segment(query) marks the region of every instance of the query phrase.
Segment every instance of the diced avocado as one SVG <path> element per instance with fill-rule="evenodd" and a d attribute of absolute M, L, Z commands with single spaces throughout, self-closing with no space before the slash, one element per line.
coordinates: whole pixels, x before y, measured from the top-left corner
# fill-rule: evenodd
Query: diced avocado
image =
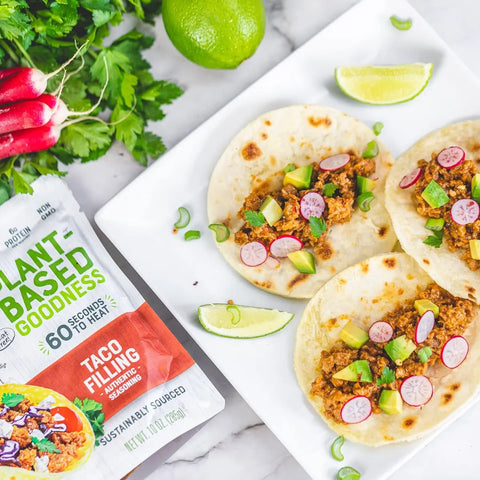
<path fill-rule="evenodd" d="M 432 231 L 439 231 L 443 230 L 444 225 L 445 221 L 443 218 L 430 218 L 426 221 L 425 226 L 425 228 Z"/>
<path fill-rule="evenodd" d="M 449 202 L 449 198 L 447 194 L 439 184 L 433 180 L 432 180 L 423 191 L 421 195 L 424 200 L 433 208 L 438 208 L 444 205 Z"/>
<path fill-rule="evenodd" d="M 480 174 L 475 174 L 472 179 L 471 185 L 472 199 L 478 202 L 480 201 Z"/>
<path fill-rule="evenodd" d="M 260 210 L 263 214 L 268 224 L 271 226 L 279 220 L 283 216 L 283 211 L 281 207 L 278 203 L 273 197 L 269 195 L 265 199 L 261 205 Z"/>
<path fill-rule="evenodd" d="M 470 251 L 471 257 L 474 259 L 480 260 L 480 240 L 471 240 L 469 241 Z"/>
<path fill-rule="evenodd" d="M 300 273 L 308 274 L 312 274 L 316 273 L 315 261 L 314 257 L 312 253 L 306 250 L 297 250 L 299 251 L 292 252 L 288 254 L 288 257 L 292 262 Z"/>
<path fill-rule="evenodd" d="M 427 310 L 431 310 L 434 314 L 435 318 L 437 318 L 439 314 L 439 307 L 428 299 L 418 299 L 420 300 L 415 300 L 414 305 L 415 308 L 419 314 L 419 315 L 423 315 Z"/>
<path fill-rule="evenodd" d="M 294 164 L 290 163 L 288 163 L 284 168 L 283 170 L 285 174 L 286 174 L 291 171 L 295 170 L 297 168 Z"/>
<path fill-rule="evenodd" d="M 283 185 L 290 184 L 299 189 L 306 189 L 310 187 L 311 178 L 313 170 L 312 165 L 305 165 L 289 172 L 285 176 L 283 181 Z"/>
<path fill-rule="evenodd" d="M 353 362 L 346 367 L 334 374 L 332 378 L 339 379 L 349 381 L 372 382 L 372 376 L 370 368 L 368 362 L 365 360 L 358 360 Z"/>
<path fill-rule="evenodd" d="M 358 349 L 366 343 L 369 339 L 368 333 L 351 322 L 348 322 L 339 333 L 340 338 L 350 347 Z"/>
<path fill-rule="evenodd" d="M 363 176 L 357 175 L 356 179 L 357 183 L 357 190 L 359 194 L 365 193 L 366 192 L 370 192 L 374 189 L 376 185 L 375 181 L 369 178 Z"/>
<path fill-rule="evenodd" d="M 403 335 L 390 341 L 384 348 L 386 352 L 389 356 L 397 365 L 401 365 L 411 354 L 416 348 L 416 344 L 405 336 L 407 335 Z"/>
<path fill-rule="evenodd" d="M 395 390 L 387 390 L 383 389 L 381 393 L 378 404 L 379 408 L 386 413 L 390 415 L 397 414 L 401 413 L 403 408 L 403 404 L 401 396 L 399 392 Z"/>

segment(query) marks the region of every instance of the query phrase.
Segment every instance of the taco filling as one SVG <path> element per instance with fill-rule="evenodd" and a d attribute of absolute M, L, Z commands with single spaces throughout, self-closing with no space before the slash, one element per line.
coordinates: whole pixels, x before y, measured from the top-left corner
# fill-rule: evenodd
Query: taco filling
<path fill-rule="evenodd" d="M 319 258 L 326 260 L 334 254 L 334 247 L 327 241 L 327 232 L 334 225 L 349 222 L 357 205 L 362 211 L 368 211 L 370 202 L 376 197 L 371 191 L 375 185 L 374 180 L 367 178 L 375 174 L 375 158 L 361 158 L 350 152 L 338 154 L 298 168 L 290 163 L 284 171 L 283 187 L 279 190 L 271 190 L 261 187 L 246 197 L 238 215 L 246 221 L 242 228 L 235 233 L 235 242 L 243 246 L 252 242 L 259 242 L 274 256 L 281 257 L 304 247 L 311 248 Z M 274 242 L 280 239 L 287 239 L 282 245 L 279 241 L 277 246 Z"/>
<path fill-rule="evenodd" d="M 474 271 L 480 268 L 480 209 L 477 202 L 480 201 L 480 177 L 478 168 L 472 160 L 465 160 L 465 154 L 460 147 L 452 146 L 439 153 L 432 153 L 431 161 L 427 162 L 423 159 L 418 161 L 418 177 L 415 182 L 416 211 L 427 219 L 425 228 L 431 231 L 431 235 L 426 234 L 424 243 L 438 248 L 444 240 L 450 251 L 462 251 L 461 257 L 470 269 Z M 458 155 L 456 160 L 449 159 L 454 155 Z M 408 188 L 408 184 L 402 187 L 402 182 L 400 188 Z"/>
<path fill-rule="evenodd" d="M 368 332 L 348 323 L 340 332 L 342 344 L 338 344 L 328 351 L 322 351 L 319 368 L 320 374 L 311 385 L 310 395 L 320 397 L 323 402 L 325 416 L 339 423 L 358 423 L 366 419 L 372 413 L 398 414 L 402 412 L 403 405 L 422 406 L 432 398 L 433 388 L 429 376 L 432 367 L 440 361 L 448 368 L 455 368 L 461 364 L 468 352 L 468 343 L 462 336 L 475 315 L 475 308 L 473 302 L 455 297 L 437 285 L 432 283 L 413 299 L 405 302 L 394 310 L 385 314 L 381 320 L 372 324 Z M 354 399 L 358 401 L 353 410 L 346 407 Z"/>
<path fill-rule="evenodd" d="M 0 466 L 18 467 L 31 471 L 59 473 L 67 470 L 79 455 L 79 450 L 87 440 L 83 428 L 82 422 L 73 410 L 63 406 L 54 407 L 56 400 L 49 396 L 36 405 L 22 394 L 10 393 L 4 393 L 1 398 L 0 405 Z"/>

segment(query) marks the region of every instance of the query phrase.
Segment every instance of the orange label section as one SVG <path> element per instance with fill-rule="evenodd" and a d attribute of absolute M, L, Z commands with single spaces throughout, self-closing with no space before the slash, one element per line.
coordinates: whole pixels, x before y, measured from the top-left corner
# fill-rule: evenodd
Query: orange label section
<path fill-rule="evenodd" d="M 73 401 L 76 396 L 80 399 L 90 398 L 102 403 L 106 420 L 147 391 L 177 376 L 193 365 L 194 361 L 174 336 L 147 303 L 143 303 L 136 311 L 123 314 L 101 329 L 32 379 L 29 384 L 49 388 L 62 394 Z"/>

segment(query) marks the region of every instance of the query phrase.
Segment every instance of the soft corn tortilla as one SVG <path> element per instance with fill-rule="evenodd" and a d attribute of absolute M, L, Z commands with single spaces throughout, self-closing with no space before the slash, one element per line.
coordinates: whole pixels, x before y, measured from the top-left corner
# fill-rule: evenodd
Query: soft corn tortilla
<path fill-rule="evenodd" d="M 479 303 L 480 299 L 480 272 L 470 270 L 461 256 L 464 250 L 450 251 L 445 241 L 437 248 L 423 244 L 423 240 L 430 234 L 425 228 L 426 217 L 417 213 L 414 192 L 415 186 L 402 190 L 398 185 L 403 176 L 409 173 L 418 166 L 416 161 L 423 159 L 430 162 L 432 152 L 438 153 L 443 149 L 452 145 L 458 145 L 466 151 L 466 159 L 480 160 L 480 120 L 452 124 L 430 133 L 416 143 L 396 161 L 387 179 L 386 188 L 386 207 L 390 214 L 394 228 L 403 249 L 414 258 L 425 271 L 442 287 L 454 295 L 469 299 Z"/>
<path fill-rule="evenodd" d="M 309 302 L 298 327 L 294 355 L 294 366 L 299 384 L 315 410 L 334 431 L 353 441 L 372 446 L 417 439 L 439 425 L 473 396 L 480 382 L 480 340 L 479 315 L 475 318 L 464 336 L 469 342 L 470 350 L 466 359 L 460 366 L 452 370 L 447 368 L 439 361 L 426 372 L 433 385 L 434 393 L 431 401 L 421 408 L 410 407 L 404 403 L 402 413 L 394 415 L 372 413 L 366 421 L 356 424 L 337 423 L 324 415 L 323 403 L 320 397 L 310 395 L 311 384 L 320 373 L 319 361 L 322 350 L 330 350 L 339 340 L 339 332 L 349 321 L 366 330 L 376 321 L 405 301 L 416 297 L 416 292 L 425 288 L 432 280 L 411 257 L 403 253 L 391 253 L 377 256 L 347 269 L 328 282 Z"/>
<path fill-rule="evenodd" d="M 376 254 L 391 251 L 396 239 L 384 203 L 384 184 L 386 176 L 393 162 L 392 156 L 375 136 L 371 129 L 356 119 L 340 111 L 320 105 L 295 105 L 268 112 L 255 119 L 236 135 L 219 160 L 212 174 L 208 194 L 208 214 L 210 223 L 224 223 L 230 228 L 231 236 L 226 242 L 216 244 L 222 254 L 232 267 L 245 278 L 257 286 L 270 292 L 289 297 L 310 298 L 331 277 L 348 266 Z M 360 158 L 370 140 L 378 141 L 379 153 L 376 159 L 376 175 L 378 181 L 374 191 L 376 199 L 372 202 L 370 212 L 363 213 L 357 207 L 349 223 L 334 225 L 327 234 L 334 253 L 327 261 L 316 257 L 316 274 L 309 275 L 301 274 L 287 258 L 281 259 L 279 267 L 268 262 L 258 267 L 249 267 L 240 262 L 240 246 L 234 242 L 234 235 L 242 226 L 245 221 L 237 215 L 245 199 L 251 192 L 268 182 L 272 190 L 281 188 L 284 175 L 283 168 L 291 162 L 300 167 L 337 153 L 353 152 Z"/>
<path fill-rule="evenodd" d="M 0 466 L 0 479 L 17 480 L 56 480 L 65 477 L 70 472 L 77 469 L 82 465 L 86 463 L 94 449 L 95 437 L 91 425 L 83 412 L 64 396 L 50 389 L 36 386 L 17 384 L 4 384 L 0 386 L 0 399 L 4 393 L 22 394 L 36 406 L 44 399 L 49 396 L 53 397 L 56 401 L 55 407 L 65 406 L 74 411 L 81 420 L 83 425 L 83 432 L 86 438 L 86 442 L 82 447 L 78 449 L 78 456 L 64 472 L 57 473 L 28 471 L 19 467 Z"/>

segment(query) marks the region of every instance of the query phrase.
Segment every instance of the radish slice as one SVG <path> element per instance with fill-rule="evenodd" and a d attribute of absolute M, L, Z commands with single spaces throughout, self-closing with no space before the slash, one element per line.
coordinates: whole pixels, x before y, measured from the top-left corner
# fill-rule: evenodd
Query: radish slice
<path fill-rule="evenodd" d="M 350 155 L 346 153 L 338 154 L 326 158 L 320 161 L 319 165 L 322 170 L 327 171 L 332 171 L 341 168 L 347 164 L 350 160 Z"/>
<path fill-rule="evenodd" d="M 262 243 L 257 241 L 253 241 L 246 244 L 241 247 L 240 252 L 240 257 L 242 262 L 246 265 L 252 267 L 258 266 L 262 264 L 267 260 L 268 254 L 267 249 Z"/>
<path fill-rule="evenodd" d="M 464 161 L 465 157 L 465 153 L 463 149 L 457 146 L 451 146 L 444 149 L 438 154 L 437 161 L 439 165 L 445 168 L 450 169 L 455 167 Z"/>
<path fill-rule="evenodd" d="M 364 396 L 356 396 L 346 402 L 343 406 L 340 413 L 342 420 L 346 423 L 350 424 L 354 424 L 359 423 L 364 421 L 370 416 L 372 412 L 372 408 L 370 400 Z"/>
<path fill-rule="evenodd" d="M 452 336 L 444 345 L 442 349 L 441 355 L 441 359 L 444 365 L 448 368 L 453 369 L 458 367 L 465 359 L 468 353 L 469 349 L 469 345 L 467 341 L 464 337 L 460 336 Z"/>
<path fill-rule="evenodd" d="M 268 256 L 267 260 L 265 262 L 265 266 L 271 268 L 271 269 L 275 269 L 280 267 L 280 261 L 277 259 L 271 256 Z"/>
<path fill-rule="evenodd" d="M 455 202 L 452 206 L 451 211 L 451 217 L 454 222 L 461 225 L 464 225 L 475 222 L 478 218 L 480 214 L 480 208 L 477 202 L 471 199 L 460 199 Z"/>
<path fill-rule="evenodd" d="M 420 375 L 412 375 L 404 380 L 400 386 L 400 394 L 404 402 L 411 406 L 418 407 L 424 405 L 429 402 L 433 395 L 433 387 L 431 382 L 426 376 Z"/>
<path fill-rule="evenodd" d="M 273 256 L 278 257 L 287 257 L 289 253 L 299 250 L 304 246 L 301 240 L 294 236 L 290 235 L 281 235 L 270 244 L 270 252 Z"/>
<path fill-rule="evenodd" d="M 321 217 L 325 209 L 325 202 L 323 198 L 319 193 L 315 192 L 309 192 L 303 196 L 300 201 L 300 212 L 305 220 L 309 220 L 311 216 L 317 217 Z"/>
<path fill-rule="evenodd" d="M 416 183 L 420 178 L 423 172 L 422 168 L 418 167 L 411 172 L 403 177 L 399 183 L 399 187 L 403 189 L 404 189 L 408 188 Z"/>
<path fill-rule="evenodd" d="M 433 311 L 427 309 L 422 315 L 419 319 L 416 326 L 415 335 L 415 343 L 419 344 L 424 342 L 433 328 L 435 323 L 435 317 Z"/>
<path fill-rule="evenodd" d="M 394 330 L 390 323 L 383 321 L 377 321 L 372 324 L 370 328 L 368 333 L 371 340 L 376 343 L 388 342 L 392 338 Z"/>

